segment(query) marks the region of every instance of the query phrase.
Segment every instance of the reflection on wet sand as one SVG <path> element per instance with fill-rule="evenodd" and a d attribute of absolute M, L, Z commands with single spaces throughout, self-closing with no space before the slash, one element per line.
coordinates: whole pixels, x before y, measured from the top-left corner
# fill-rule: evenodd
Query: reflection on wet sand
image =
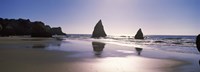
<path fill-rule="evenodd" d="M 58 47 L 62 45 L 60 44 L 64 41 L 60 40 L 59 40 L 52 38 L 25 38 L 21 37 L 23 38 L 18 37 L 17 38 L 13 38 L 9 39 L 10 38 L 6 39 L 6 38 L 3 40 L 1 40 L 0 45 L 1 48 L 48 48 L 52 46 L 54 47 Z"/>
<path fill-rule="evenodd" d="M 43 48 L 47 47 L 43 44 L 36 44 L 31 47 L 33 48 Z"/>
<path fill-rule="evenodd" d="M 53 41 L 49 41 L 38 43 L 32 44 L 32 48 L 48 48 L 50 46 L 54 46 L 58 47 L 62 45 L 61 44 L 62 40 L 51 40 Z"/>
<path fill-rule="evenodd" d="M 62 40 L 55 40 L 51 41 L 43 42 L 39 42 L 31 45 L 33 46 L 30 48 L 48 48 L 49 46 L 53 46 L 57 47 L 61 46 L 61 44 Z"/>
<path fill-rule="evenodd" d="M 176 60 L 170 59 L 161 59 L 145 57 L 135 56 L 134 52 L 132 47 L 127 47 L 110 44 L 107 44 L 106 52 L 104 48 L 106 44 L 105 43 L 97 42 L 92 42 L 92 45 L 94 53 L 96 57 L 93 56 L 93 53 L 91 56 L 91 42 L 85 41 L 70 40 L 62 41 L 53 40 L 49 40 L 47 41 L 33 41 L 29 42 L 29 41 L 19 43 L 10 45 L 10 44 L 5 45 L 0 47 L 0 58 L 1 56 L 0 63 L 0 72 L 58 72 L 111 72 L 174 72 L 178 68 L 175 66 L 179 66 L 184 64 L 184 62 Z M 141 55 L 142 48 L 135 48 L 139 55 L 140 53 Z M 32 47 L 45 47 L 45 49 L 32 49 Z M 152 51 L 148 51 L 144 53 L 151 54 L 156 52 L 158 51 Z M 161 53 L 159 54 L 154 54 L 160 56 L 165 55 L 167 54 Z M 198 65 L 199 59 L 195 61 L 198 67 Z M 61 44 L 62 44 L 58 49 L 57 46 Z M 199 72 L 199 69 L 194 70 L 198 72 Z M 12 47 L 14 48 L 9 48 L 13 45 L 16 45 Z M 24 47 L 29 46 L 26 48 Z M 32 46 L 35 45 L 37 46 Z"/>
<path fill-rule="evenodd" d="M 136 51 L 137 51 L 138 55 L 141 55 L 141 53 L 143 49 L 141 48 L 135 47 Z"/>
<path fill-rule="evenodd" d="M 101 55 L 103 50 L 105 46 L 105 43 L 99 42 L 92 42 L 93 51 L 94 51 L 96 56 L 100 56 Z"/>

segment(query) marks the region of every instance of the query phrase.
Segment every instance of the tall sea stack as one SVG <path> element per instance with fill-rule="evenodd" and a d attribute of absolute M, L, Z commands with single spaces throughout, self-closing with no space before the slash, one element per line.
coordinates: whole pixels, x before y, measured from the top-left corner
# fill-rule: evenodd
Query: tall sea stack
<path fill-rule="evenodd" d="M 199 52 L 200 52 L 200 33 L 196 38 L 196 46 Z"/>
<path fill-rule="evenodd" d="M 94 28 L 94 30 L 92 34 L 92 38 L 96 38 L 105 37 L 107 36 L 104 30 L 104 28 L 102 24 L 102 21 L 100 19 L 99 21 Z"/>
<path fill-rule="evenodd" d="M 134 38 L 137 39 L 144 39 L 143 34 L 141 28 L 137 31 L 137 32 Z"/>

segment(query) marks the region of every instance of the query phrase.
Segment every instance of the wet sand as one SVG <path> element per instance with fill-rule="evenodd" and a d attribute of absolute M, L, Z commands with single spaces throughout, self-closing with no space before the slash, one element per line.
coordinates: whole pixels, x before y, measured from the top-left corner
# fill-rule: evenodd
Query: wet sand
<path fill-rule="evenodd" d="M 156 50 L 152 50 L 143 48 L 136 48 L 117 45 L 106 43 L 98 42 L 96 41 L 94 42 L 86 40 L 71 40 L 59 41 L 51 39 L 46 39 L 29 41 L 28 42 L 26 38 L 25 40 L 13 41 L 5 40 L 4 42 L 0 41 L 0 72 L 198 72 L 200 71 L 199 60 L 200 59 L 199 55 L 180 53 L 168 52 Z"/>

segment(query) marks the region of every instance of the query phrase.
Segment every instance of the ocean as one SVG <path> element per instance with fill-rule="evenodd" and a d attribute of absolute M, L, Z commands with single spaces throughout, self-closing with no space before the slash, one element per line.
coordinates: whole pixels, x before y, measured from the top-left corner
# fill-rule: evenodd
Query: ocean
<path fill-rule="evenodd" d="M 68 37 L 58 38 L 39 38 L 19 36 L 4 37 L 0 37 L 0 57 L 1 55 L 0 63 L 2 68 L 0 72 L 28 72 L 32 71 L 43 72 L 53 72 L 57 71 L 62 72 L 118 72 L 176 72 L 200 72 L 200 60 L 199 53 L 196 47 L 195 42 L 196 36 L 183 36 L 161 35 L 146 35 L 144 40 L 140 40 L 134 39 L 134 36 L 125 36 L 109 35 L 105 38 L 101 38 L 97 39 L 91 38 L 91 34 L 68 34 Z"/>
<path fill-rule="evenodd" d="M 122 46 L 137 47 L 147 49 L 161 50 L 173 52 L 190 53 L 195 54 L 199 54 L 198 50 L 196 48 L 195 39 L 196 41 L 196 36 L 177 35 L 146 35 L 144 40 L 142 40 L 134 39 L 134 36 L 124 36 L 126 35 L 121 36 L 113 35 L 109 35 L 105 38 L 95 39 L 91 38 L 91 34 L 69 34 L 67 38 L 68 39 L 86 40 L 97 41 L 113 44 L 122 45 Z"/>
<path fill-rule="evenodd" d="M 76 40 L 92 42 L 100 42 L 108 44 L 113 44 L 117 45 L 130 47 L 137 48 L 147 49 L 160 50 L 171 52 L 187 53 L 194 54 L 199 54 L 198 50 L 197 50 L 195 42 L 196 38 L 196 36 L 186 36 L 182 35 L 177 36 L 173 35 L 146 35 L 144 40 L 142 40 L 134 39 L 134 36 L 128 36 L 122 35 L 124 36 L 114 35 L 109 35 L 105 38 L 101 38 L 97 39 L 91 38 L 91 34 L 68 34 L 68 36 L 63 38 L 65 39 L 61 41 L 47 38 L 43 38 L 39 39 L 38 38 L 22 37 L 15 37 L 1 38 L 2 43 L 0 43 L 0 48 L 15 48 L 17 45 L 19 49 L 20 48 L 35 48 L 39 47 L 50 48 L 54 48 L 59 49 L 59 48 L 61 44 L 65 44 L 69 40 Z M 22 41 L 17 43 L 16 42 L 16 41 Z"/>

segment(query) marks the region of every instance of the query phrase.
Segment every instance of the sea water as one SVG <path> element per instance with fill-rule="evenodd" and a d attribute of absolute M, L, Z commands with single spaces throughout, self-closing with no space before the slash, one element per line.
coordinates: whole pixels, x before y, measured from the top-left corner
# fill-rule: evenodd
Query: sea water
<path fill-rule="evenodd" d="M 198 50 L 197 50 L 195 42 L 196 38 L 196 36 L 186 36 L 182 35 L 177 36 L 173 35 L 146 35 L 144 40 L 142 40 L 134 39 L 134 36 L 125 36 L 109 35 L 105 38 L 101 38 L 97 39 L 91 38 L 91 34 L 68 34 L 68 35 L 65 39 L 67 39 L 62 41 L 56 40 L 55 40 L 52 38 L 41 38 L 43 39 L 33 38 L 15 37 L 1 38 L 2 43 L 0 43 L 0 48 L 38 48 L 53 48 L 60 49 L 58 48 L 62 45 L 60 44 L 68 44 L 65 42 L 69 42 L 67 40 L 77 40 L 93 42 L 97 41 L 100 42 L 112 44 L 123 46 L 134 47 L 145 49 L 161 50 L 166 51 L 173 52 L 186 53 L 195 54 L 199 54 Z"/>
<path fill-rule="evenodd" d="M 198 50 L 196 48 L 195 39 L 196 41 L 196 36 L 177 35 L 146 35 L 144 40 L 134 39 L 134 36 L 123 36 L 109 35 L 105 38 L 95 39 L 91 38 L 91 35 L 89 34 L 69 34 L 67 39 L 71 39 L 84 40 L 94 41 L 98 41 L 106 43 L 121 45 L 123 46 L 136 47 L 147 49 L 164 50 L 164 51 L 177 52 L 186 53 L 199 54 Z"/>
<path fill-rule="evenodd" d="M 52 38 L 43 38 L 21 37 L 2 37 L 0 44 L 1 57 L 3 57 L 0 62 L 2 63 L 4 68 L 3 72 L 5 72 L 8 70 L 23 72 L 24 68 L 28 71 L 34 69 L 39 70 L 41 69 L 47 71 L 63 71 L 70 70 L 73 72 L 80 68 L 82 72 L 98 71 L 101 72 L 119 71 L 117 72 L 127 71 L 131 72 L 136 71 L 140 71 L 144 72 L 149 71 L 155 72 L 159 69 L 163 68 L 163 72 L 166 69 L 175 70 L 180 68 L 181 72 L 199 72 L 199 53 L 196 47 L 195 42 L 196 36 L 181 36 L 159 35 L 146 35 L 144 40 L 134 39 L 134 36 L 123 36 L 109 35 L 105 38 L 98 38 L 100 39 L 91 38 L 91 34 L 68 34 L 67 38 L 62 39 Z M 18 68 L 20 70 L 14 70 Z M 89 70 L 93 68 L 95 70 Z M 11 65 L 14 63 L 16 65 Z M 40 71 L 43 72 L 45 71 Z"/>

